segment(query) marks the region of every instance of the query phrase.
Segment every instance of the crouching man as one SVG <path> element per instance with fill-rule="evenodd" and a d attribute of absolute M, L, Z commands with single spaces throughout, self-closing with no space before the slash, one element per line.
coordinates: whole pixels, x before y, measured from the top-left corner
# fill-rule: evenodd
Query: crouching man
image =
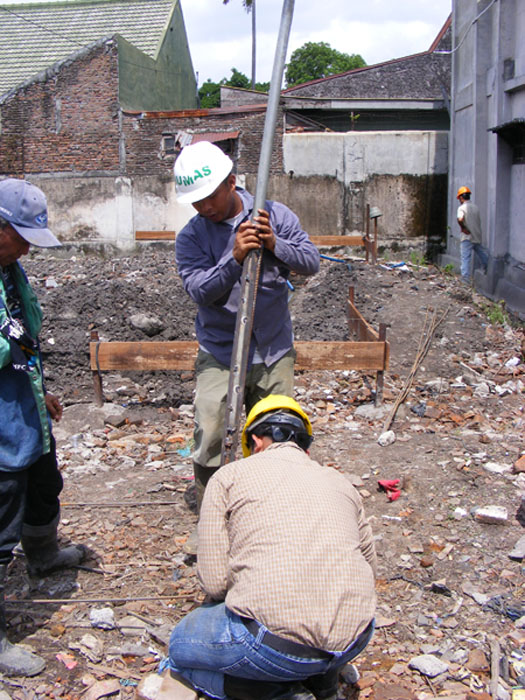
<path fill-rule="evenodd" d="M 211 478 L 204 496 L 199 523 L 198 574 L 201 585 L 212 601 L 193 611 L 176 626 L 171 637 L 169 657 L 171 671 L 181 679 L 179 698 L 193 697 L 188 686 L 217 699 L 266 700 L 277 698 L 300 700 L 336 698 L 339 669 L 366 648 L 374 629 L 376 560 L 372 535 L 358 492 L 341 473 L 316 463 L 307 455 L 313 436 L 310 420 L 297 402 L 287 396 L 271 395 L 258 402 L 249 413 L 242 437 L 243 454 L 248 458 L 225 465 Z"/>

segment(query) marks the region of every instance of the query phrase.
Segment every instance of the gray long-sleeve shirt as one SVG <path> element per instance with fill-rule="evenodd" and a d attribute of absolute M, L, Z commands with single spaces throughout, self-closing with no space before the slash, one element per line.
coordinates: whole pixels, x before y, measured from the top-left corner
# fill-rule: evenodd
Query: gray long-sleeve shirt
<path fill-rule="evenodd" d="M 224 365 L 230 365 L 237 310 L 239 303 L 242 267 L 233 257 L 235 229 L 225 222 L 215 223 L 197 214 L 176 237 L 176 262 L 185 290 L 198 305 L 196 332 L 199 343 Z M 265 208 L 270 212 L 270 224 L 277 238 L 274 254 L 264 248 L 254 319 L 249 358 L 250 366 L 256 346 L 266 365 L 270 366 L 290 350 L 293 343 L 292 325 L 288 308 L 288 294 L 287 279 L 291 270 L 306 275 L 315 274 L 319 269 L 319 251 L 301 228 L 298 217 L 286 206 L 278 202 L 266 201 Z M 236 190 L 243 204 L 243 221 L 251 216 L 253 205 L 253 196 L 238 186 Z"/>

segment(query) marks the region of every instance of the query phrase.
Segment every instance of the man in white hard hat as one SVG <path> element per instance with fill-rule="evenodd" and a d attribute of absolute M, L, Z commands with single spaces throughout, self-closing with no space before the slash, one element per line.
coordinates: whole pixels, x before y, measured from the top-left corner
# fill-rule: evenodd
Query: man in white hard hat
<path fill-rule="evenodd" d="M 461 264 L 461 277 L 464 282 L 470 284 L 472 273 L 472 256 L 479 260 L 484 271 L 486 272 L 488 261 L 488 256 L 486 251 L 482 245 L 482 236 L 481 219 L 479 209 L 471 200 L 471 191 L 467 186 L 462 186 L 458 189 L 457 198 L 460 204 L 457 211 L 457 219 L 461 232 L 460 242 Z"/>
<path fill-rule="evenodd" d="M 55 446 L 51 430 L 51 419 L 61 420 L 62 408 L 57 398 L 46 392 L 43 379 L 42 360 L 37 337 L 42 323 L 42 311 L 18 259 L 29 252 L 30 245 L 47 248 L 61 244 L 47 227 L 47 203 L 42 191 L 28 182 L 11 178 L 0 181 L 0 674 L 33 677 L 45 668 L 44 660 L 29 651 L 8 641 L 4 602 L 4 594 L 8 563 L 12 560 L 14 546 L 21 540 L 29 575 L 42 576 L 54 570 L 79 564 L 85 553 L 82 547 L 75 546 L 59 549 L 57 538 L 60 505 L 59 496 L 63 483 L 57 464 Z"/>
<path fill-rule="evenodd" d="M 205 493 L 201 511 L 197 567 L 199 581 L 212 602 L 195 609 L 176 626 L 170 639 L 169 658 L 171 672 L 179 677 L 170 679 L 173 700 L 193 700 L 197 697 L 181 685 L 182 681 L 214 698 L 246 700 L 336 700 L 339 670 L 366 648 L 374 630 L 376 558 L 372 534 L 358 492 L 343 475 L 312 460 L 307 453 L 312 440 L 312 424 L 300 405 L 288 396 L 270 395 L 258 402 L 248 415 L 242 437 L 243 454 L 248 458 L 224 465 L 211 479 Z"/>
<path fill-rule="evenodd" d="M 197 213 L 176 237 L 176 263 L 186 291 L 198 305 L 196 328 L 199 350 L 196 366 L 195 428 L 194 468 L 198 507 L 208 479 L 219 466 L 234 332 L 239 301 L 243 260 L 249 252 L 263 246 L 263 256 L 249 353 L 244 406 L 248 412 L 260 398 L 272 393 L 291 395 L 293 391 L 293 370 L 294 358 L 292 326 L 288 306 L 288 277 L 291 270 L 304 275 L 313 275 L 318 271 L 320 259 L 318 250 L 301 227 L 297 216 L 283 204 L 270 201 L 254 215 L 252 195 L 236 185 L 232 160 L 216 145 L 203 141 L 184 148 L 176 160 L 174 170 L 178 202 L 192 204 Z"/>

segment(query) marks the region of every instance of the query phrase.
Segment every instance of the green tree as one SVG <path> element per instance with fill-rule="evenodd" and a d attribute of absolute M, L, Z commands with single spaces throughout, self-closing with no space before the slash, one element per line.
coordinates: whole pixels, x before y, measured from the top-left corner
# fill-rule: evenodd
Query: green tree
<path fill-rule="evenodd" d="M 295 50 L 292 54 L 286 69 L 286 83 L 288 88 L 302 83 L 366 66 L 366 62 L 360 55 L 343 53 L 333 48 L 326 42 L 307 42 L 301 47 Z"/>
<path fill-rule="evenodd" d="M 223 78 L 218 82 L 214 82 L 208 79 L 199 89 L 199 94 L 200 104 L 202 108 L 212 108 L 220 106 L 220 87 L 223 85 L 246 89 L 250 89 L 251 85 L 248 77 L 234 67 L 231 70 L 231 74 L 230 78 Z M 255 90 L 262 92 L 269 92 L 269 82 L 255 84 Z"/>
<path fill-rule="evenodd" d="M 251 13 L 252 24 L 251 28 L 252 32 L 252 61 L 251 88 L 256 90 L 256 18 L 256 0 L 242 0 L 246 12 Z M 228 4 L 230 0 L 223 0 L 223 4 Z"/>
<path fill-rule="evenodd" d="M 206 109 L 220 106 L 220 89 L 221 83 L 214 82 L 209 79 L 198 89 L 199 100 L 201 107 Z"/>
<path fill-rule="evenodd" d="M 236 87 L 246 89 L 250 89 L 251 85 L 249 78 L 241 72 L 235 68 L 231 68 L 232 74 L 228 80 L 224 80 L 224 84 L 232 87 Z"/>

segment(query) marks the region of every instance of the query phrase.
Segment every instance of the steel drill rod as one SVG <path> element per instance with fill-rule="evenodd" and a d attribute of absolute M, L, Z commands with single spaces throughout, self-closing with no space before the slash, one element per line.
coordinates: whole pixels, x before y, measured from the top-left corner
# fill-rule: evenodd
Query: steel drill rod
<path fill-rule="evenodd" d="M 230 369 L 224 432 L 221 456 L 221 466 L 234 459 L 239 439 L 239 427 L 243 403 L 248 360 L 262 251 L 259 249 L 248 254 L 244 260 L 241 281 L 241 290 L 237 315 Z M 271 80 L 259 162 L 252 218 L 258 215 L 258 209 L 264 209 L 279 102 L 288 42 L 293 14 L 294 0 L 284 0 Z"/>

